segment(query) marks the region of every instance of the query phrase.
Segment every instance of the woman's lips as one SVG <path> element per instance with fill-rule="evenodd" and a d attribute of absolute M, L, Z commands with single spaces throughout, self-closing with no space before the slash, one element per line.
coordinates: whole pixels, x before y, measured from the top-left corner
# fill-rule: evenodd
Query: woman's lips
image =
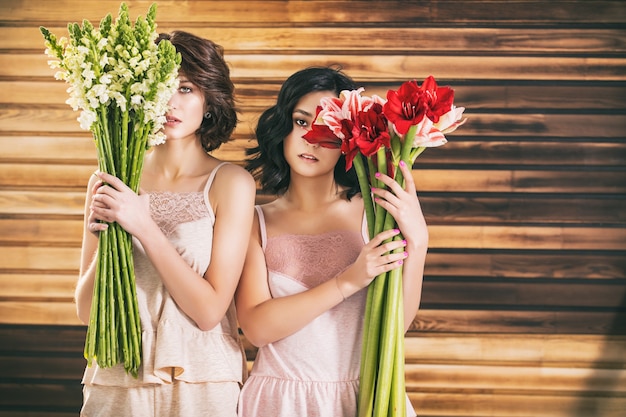
<path fill-rule="evenodd" d="M 304 159 L 304 160 L 314 162 L 319 160 L 314 156 L 310 154 L 301 154 L 300 153 L 299 158 Z"/>

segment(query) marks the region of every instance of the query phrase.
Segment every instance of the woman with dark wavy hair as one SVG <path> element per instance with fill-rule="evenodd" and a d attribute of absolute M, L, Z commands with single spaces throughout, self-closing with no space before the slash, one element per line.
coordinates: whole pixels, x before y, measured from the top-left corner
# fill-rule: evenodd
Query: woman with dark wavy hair
<path fill-rule="evenodd" d="M 83 375 L 84 399 L 81 416 L 129 416 L 234 417 L 245 368 L 243 350 L 239 341 L 233 298 L 243 265 L 253 219 L 256 185 L 251 175 L 242 167 L 220 161 L 208 153 L 230 139 L 237 122 L 233 85 L 220 45 L 186 32 L 177 31 L 161 35 L 158 40 L 169 39 L 181 55 L 182 61 L 178 74 L 179 87 L 170 100 L 164 131 L 167 140 L 146 153 L 140 186 L 140 194 L 136 194 L 116 177 L 99 172 L 90 179 L 87 193 L 80 273 L 75 295 L 79 319 L 88 324 L 92 299 L 99 231 L 104 230 L 109 222 L 117 222 L 133 236 L 133 251 L 139 311 L 142 328 L 142 362 L 137 379 L 127 375 L 122 365 L 111 368 L 88 367 Z"/>
<path fill-rule="evenodd" d="M 428 234 L 409 167 L 400 167 L 407 180 L 404 189 L 383 173 L 379 176 L 389 190 L 373 190 L 378 202 L 396 218 L 406 241 L 384 242 L 400 232 L 396 230 L 386 231 L 368 240 L 363 203 L 353 168 L 346 173 L 344 157 L 339 149 L 330 149 L 311 144 L 303 138 L 314 121 L 320 100 L 325 97 L 338 96 L 342 90 L 356 89 L 354 82 L 340 71 L 325 67 L 301 70 L 287 79 L 278 94 L 277 103 L 261 115 L 256 131 L 258 146 L 249 151 L 248 168 L 260 182 L 264 190 L 277 196 L 275 200 L 257 207 L 243 272 L 235 297 L 239 323 L 247 339 L 259 348 L 251 373 L 242 390 L 239 407 L 239 417 L 280 417 L 311 416 L 356 417 L 363 320 L 367 288 L 373 278 L 402 264 L 405 300 L 405 322 L 411 324 L 419 305 Z M 393 254 L 389 251 L 400 248 L 407 252 Z M 415 415 L 409 404 L 409 416 Z"/>

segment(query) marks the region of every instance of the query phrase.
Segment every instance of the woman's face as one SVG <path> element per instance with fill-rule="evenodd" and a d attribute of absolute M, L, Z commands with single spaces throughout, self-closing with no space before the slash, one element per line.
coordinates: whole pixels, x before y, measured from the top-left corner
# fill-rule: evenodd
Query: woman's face
<path fill-rule="evenodd" d="M 341 154 L 340 149 L 330 149 L 322 147 L 317 144 L 311 144 L 302 137 L 310 130 L 311 123 L 313 123 L 320 100 L 325 97 L 337 97 L 333 91 L 316 91 L 303 96 L 298 102 L 294 108 L 292 115 L 292 130 L 289 135 L 285 138 L 284 145 L 284 153 L 286 160 L 290 167 L 292 172 L 298 174 L 305 176 L 316 176 L 330 173 L 332 174 Z"/>
<path fill-rule="evenodd" d="M 179 87 L 169 101 L 169 109 L 166 115 L 166 122 L 164 125 L 164 132 L 168 140 L 184 139 L 191 136 L 195 139 L 195 133 L 202 123 L 205 111 L 205 102 L 204 95 L 201 89 L 187 79 L 182 73 L 179 77 Z"/>

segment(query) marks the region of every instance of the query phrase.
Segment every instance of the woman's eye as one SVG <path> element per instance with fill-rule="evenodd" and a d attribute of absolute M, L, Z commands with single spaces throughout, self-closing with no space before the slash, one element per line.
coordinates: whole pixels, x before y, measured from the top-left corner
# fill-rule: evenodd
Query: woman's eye
<path fill-rule="evenodd" d="M 185 94 L 188 93 L 189 93 L 193 90 L 190 87 L 186 86 L 180 86 L 179 89 L 180 92 Z"/>
<path fill-rule="evenodd" d="M 302 119 L 294 119 L 295 124 L 301 127 L 306 128 L 308 125 L 307 121 L 306 121 Z"/>

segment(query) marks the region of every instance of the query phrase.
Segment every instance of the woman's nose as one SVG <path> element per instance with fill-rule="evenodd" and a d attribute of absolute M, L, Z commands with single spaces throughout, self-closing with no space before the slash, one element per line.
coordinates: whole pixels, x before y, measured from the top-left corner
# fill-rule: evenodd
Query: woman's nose
<path fill-rule="evenodd" d="M 320 146 L 319 143 L 312 143 L 308 141 L 303 137 L 302 136 L 302 140 L 307 144 L 312 147 L 317 148 Z"/>

